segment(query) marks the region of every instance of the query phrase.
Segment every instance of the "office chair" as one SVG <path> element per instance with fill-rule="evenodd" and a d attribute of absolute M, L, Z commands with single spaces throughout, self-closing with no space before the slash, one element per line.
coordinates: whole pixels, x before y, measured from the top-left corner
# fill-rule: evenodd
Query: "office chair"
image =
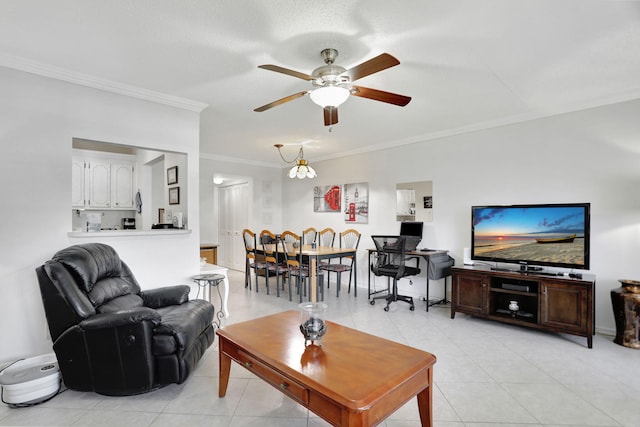
<path fill-rule="evenodd" d="M 370 302 L 371 305 L 375 305 L 375 299 L 385 299 L 387 303 L 383 310 L 388 311 L 391 302 L 402 301 L 410 304 L 410 311 L 415 310 L 413 299 L 411 296 L 398 295 L 397 281 L 404 277 L 417 275 L 420 273 L 419 264 L 419 258 L 410 256 L 409 260 L 415 259 L 417 263 L 415 267 L 405 265 L 408 260 L 405 256 L 406 239 L 405 236 L 374 235 L 372 238 L 376 247 L 376 252 L 374 262 L 371 268 L 373 273 L 377 276 L 385 276 L 393 279 L 393 285 L 388 295 L 374 297 Z"/>

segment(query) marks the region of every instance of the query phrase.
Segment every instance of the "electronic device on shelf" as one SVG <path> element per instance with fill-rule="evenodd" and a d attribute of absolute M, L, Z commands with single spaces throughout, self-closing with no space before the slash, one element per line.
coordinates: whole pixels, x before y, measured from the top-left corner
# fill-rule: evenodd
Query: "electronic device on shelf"
<path fill-rule="evenodd" d="M 521 284 L 507 283 L 502 283 L 501 285 L 502 289 L 510 290 L 514 290 L 524 292 L 530 292 L 530 286 L 525 285 Z"/>
<path fill-rule="evenodd" d="M 472 224 L 471 231 L 471 260 L 519 264 L 521 272 L 540 272 L 541 268 L 532 266 L 543 266 L 589 270 L 590 246 L 590 203 L 567 203 L 563 204 L 535 204 L 472 206 L 471 213 Z"/>

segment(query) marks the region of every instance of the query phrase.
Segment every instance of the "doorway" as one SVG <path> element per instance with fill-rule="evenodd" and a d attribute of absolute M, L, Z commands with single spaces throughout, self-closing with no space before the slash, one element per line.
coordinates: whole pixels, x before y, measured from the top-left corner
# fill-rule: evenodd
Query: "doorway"
<path fill-rule="evenodd" d="M 218 187 L 219 242 L 218 263 L 225 267 L 240 271 L 244 271 L 245 265 L 245 249 L 242 234 L 242 230 L 248 226 L 249 198 L 249 186 L 247 182 Z"/>

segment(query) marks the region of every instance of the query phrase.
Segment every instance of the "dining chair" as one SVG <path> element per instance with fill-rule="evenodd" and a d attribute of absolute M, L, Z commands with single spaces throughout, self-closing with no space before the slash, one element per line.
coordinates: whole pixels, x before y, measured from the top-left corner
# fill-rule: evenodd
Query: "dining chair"
<path fill-rule="evenodd" d="M 326 228 L 318 232 L 317 237 L 317 242 L 319 246 L 321 246 L 332 247 L 334 242 L 335 235 L 335 231 L 331 228 Z"/>
<path fill-rule="evenodd" d="M 317 242 L 318 246 L 329 247 L 333 247 L 335 236 L 335 231 L 331 228 L 326 228 L 318 232 L 317 237 Z M 319 262 L 320 266 L 327 265 L 329 261 L 324 260 Z M 329 280 L 327 280 L 328 286 L 329 288 Z"/>
<path fill-rule="evenodd" d="M 282 249 L 287 267 L 287 272 L 289 287 L 289 298 L 292 302 L 292 296 L 291 279 L 295 277 L 296 283 L 296 290 L 299 296 L 299 302 L 302 302 L 303 296 L 307 296 L 307 286 L 311 291 L 310 269 L 308 260 L 305 262 L 302 251 L 303 241 L 303 237 L 290 231 L 284 231 L 281 236 L 281 241 Z M 320 300 L 324 300 L 323 285 L 323 271 L 316 267 L 316 271 L 317 289 L 320 296 Z"/>
<path fill-rule="evenodd" d="M 267 294 L 270 294 L 269 285 L 269 279 L 272 274 L 276 276 L 276 293 L 279 298 L 280 294 L 280 277 L 285 275 L 288 271 L 286 265 L 279 259 L 278 248 L 278 242 L 279 238 L 272 232 L 268 230 L 262 230 L 260 234 L 260 242 L 263 248 L 265 267 L 265 282 Z"/>
<path fill-rule="evenodd" d="M 245 288 L 252 289 L 251 280 L 251 270 L 253 270 L 255 275 L 256 288 L 256 292 L 258 292 L 258 272 L 266 270 L 266 265 L 264 261 L 258 260 L 258 256 L 256 251 L 257 247 L 257 243 L 256 234 L 252 231 L 248 229 L 244 229 L 242 232 L 246 253 L 245 262 Z"/>
<path fill-rule="evenodd" d="M 317 231 L 315 228 L 311 227 L 306 229 L 303 232 L 303 243 L 306 244 L 310 244 L 316 241 Z"/>
<path fill-rule="evenodd" d="M 327 272 L 327 282 L 330 283 L 330 273 L 336 273 L 337 278 L 336 285 L 336 296 L 339 297 L 341 282 L 341 275 L 345 272 L 349 271 L 349 280 L 348 293 L 350 293 L 353 273 L 354 256 L 345 256 L 339 258 L 339 263 L 327 263 L 322 265 L 321 268 Z M 349 229 L 339 233 L 340 248 L 349 249 L 357 249 L 360 241 L 361 233 L 354 229 Z M 354 289 L 354 295 L 357 296 L 357 290 Z"/>

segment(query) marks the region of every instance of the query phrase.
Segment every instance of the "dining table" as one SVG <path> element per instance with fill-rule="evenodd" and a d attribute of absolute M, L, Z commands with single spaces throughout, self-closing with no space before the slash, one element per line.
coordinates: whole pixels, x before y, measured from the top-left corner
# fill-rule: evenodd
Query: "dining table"
<path fill-rule="evenodd" d="M 354 296 L 357 297 L 357 248 L 344 248 L 328 246 L 321 246 L 309 244 L 303 244 L 300 252 L 304 260 L 308 258 L 310 274 L 310 302 L 317 302 L 317 278 L 316 271 L 318 263 L 324 260 L 329 260 L 337 258 L 351 257 L 353 261 L 352 268 L 354 276 Z M 271 253 L 276 254 L 276 244 L 263 244 L 261 249 L 257 248 L 256 252 L 259 254 Z"/>

